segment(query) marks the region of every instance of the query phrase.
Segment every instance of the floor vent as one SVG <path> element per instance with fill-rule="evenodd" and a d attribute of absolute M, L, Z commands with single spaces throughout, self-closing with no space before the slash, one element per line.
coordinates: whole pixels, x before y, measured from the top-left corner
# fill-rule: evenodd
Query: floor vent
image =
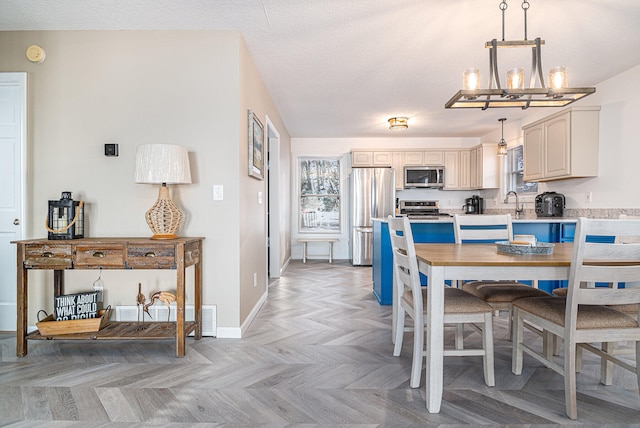
<path fill-rule="evenodd" d="M 176 317 L 176 307 L 175 303 L 168 307 L 164 305 L 153 305 L 148 308 L 151 318 L 144 312 L 144 321 L 175 321 Z M 203 305 L 202 309 L 203 327 L 203 336 L 216 337 L 216 305 Z M 135 306 L 124 306 L 116 306 L 116 321 L 138 321 L 138 308 Z M 186 305 L 185 310 L 185 320 L 190 321 L 194 320 L 194 309 L 193 305 Z M 193 336 L 192 332 L 189 336 Z"/>

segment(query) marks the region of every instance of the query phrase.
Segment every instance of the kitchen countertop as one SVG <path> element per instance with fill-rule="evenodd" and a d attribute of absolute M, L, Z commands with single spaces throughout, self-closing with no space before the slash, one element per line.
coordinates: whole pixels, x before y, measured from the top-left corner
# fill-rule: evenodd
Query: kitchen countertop
<path fill-rule="evenodd" d="M 512 214 L 512 222 L 515 223 L 576 223 L 578 218 L 562 217 L 530 217 L 516 218 Z M 440 217 L 425 219 L 413 218 L 409 218 L 411 223 L 432 223 L 436 222 L 443 223 L 453 223 L 453 217 L 440 216 Z M 387 222 L 387 218 L 372 218 L 373 221 Z"/>

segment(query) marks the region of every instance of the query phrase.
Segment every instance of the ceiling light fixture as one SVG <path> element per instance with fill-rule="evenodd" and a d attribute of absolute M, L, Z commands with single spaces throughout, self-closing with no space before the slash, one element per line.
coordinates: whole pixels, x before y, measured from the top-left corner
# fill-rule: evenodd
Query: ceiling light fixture
<path fill-rule="evenodd" d="M 392 130 L 400 130 L 407 129 L 408 127 L 408 118 L 406 117 L 395 117 L 388 119 L 389 125 L 389 129 Z"/>
<path fill-rule="evenodd" d="M 480 73 L 478 69 L 472 68 L 465 71 L 463 77 L 463 89 L 459 91 L 445 104 L 445 108 L 480 108 L 519 107 L 523 109 L 530 107 L 562 107 L 596 92 L 594 87 L 569 88 L 567 81 L 567 67 L 554 67 L 549 73 L 547 87 L 543 77 L 541 61 L 541 46 L 546 43 L 538 37 L 532 41 L 527 39 L 527 11 L 530 6 L 527 0 L 522 1 L 522 7 L 524 14 L 524 40 L 506 41 L 504 36 L 505 32 L 505 11 L 507 7 L 507 0 L 503 0 L 498 6 L 502 12 L 502 41 L 496 39 L 486 42 L 485 47 L 489 49 L 489 65 L 490 75 L 488 89 L 480 89 Z M 502 88 L 498 68 L 497 52 L 499 48 L 532 48 L 532 65 L 529 88 L 524 88 L 524 68 L 510 68 L 506 74 L 506 87 Z"/>
<path fill-rule="evenodd" d="M 501 134 L 501 138 L 498 144 L 498 150 L 497 155 L 499 156 L 503 156 L 507 155 L 507 144 L 505 140 L 504 139 L 504 122 L 508 119 L 504 118 L 501 118 L 497 120 L 502 123 L 501 124 L 502 128 Z"/>

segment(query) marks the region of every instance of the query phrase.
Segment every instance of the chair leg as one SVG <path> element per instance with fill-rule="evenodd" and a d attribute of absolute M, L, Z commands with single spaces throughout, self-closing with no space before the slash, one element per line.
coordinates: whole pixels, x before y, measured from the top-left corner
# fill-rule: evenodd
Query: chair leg
<path fill-rule="evenodd" d="M 410 388 L 418 388 L 420 385 L 420 381 L 422 368 L 422 364 L 424 357 L 424 343 L 425 337 L 424 322 L 421 318 L 416 316 L 414 319 L 414 341 L 413 348 L 412 365 L 410 381 Z"/>
<path fill-rule="evenodd" d="M 640 361 L 640 341 L 636 341 L 636 371 L 637 381 L 639 389 L 640 389 L 640 368 L 638 365 Z"/>
<path fill-rule="evenodd" d="M 464 324 L 460 323 L 456 325 L 455 338 L 455 349 L 460 350 L 464 349 Z"/>
<path fill-rule="evenodd" d="M 550 361 L 552 361 L 555 350 L 557 344 L 556 340 L 557 336 L 546 330 L 543 330 L 543 352 L 546 358 Z"/>
<path fill-rule="evenodd" d="M 565 335 L 564 348 L 565 352 L 564 359 L 564 377 L 566 413 L 569 418 L 574 420 L 577 419 L 576 379 L 576 344 L 573 340 L 569 340 Z"/>
<path fill-rule="evenodd" d="M 553 355 L 556 356 L 560 355 L 560 348 L 561 346 L 560 337 L 556 335 L 554 335 L 553 338 Z"/>
<path fill-rule="evenodd" d="M 582 361 L 583 349 L 580 347 L 576 347 L 575 356 L 576 361 L 575 368 L 576 373 L 580 373 L 582 369 Z"/>
<path fill-rule="evenodd" d="M 493 336 L 493 323 L 492 325 L 493 316 L 491 312 L 489 312 L 484 314 L 483 339 L 483 346 L 485 353 L 483 360 L 484 366 L 484 371 L 485 383 L 489 386 L 495 386 L 494 361 Z"/>
<path fill-rule="evenodd" d="M 395 335 L 393 356 L 400 356 L 402 347 L 404 333 L 405 317 L 405 311 L 403 307 L 398 305 L 397 312 L 397 316 L 395 326 L 395 330 L 394 335 Z"/>
<path fill-rule="evenodd" d="M 613 363 L 609 361 L 604 358 L 601 358 L 600 381 L 603 385 L 612 385 L 613 369 Z M 615 343 L 607 342 L 603 342 L 601 346 L 602 351 L 606 352 L 608 354 L 613 354 L 615 351 Z"/>
<path fill-rule="evenodd" d="M 523 321 L 520 315 L 518 308 L 513 308 L 513 326 L 512 355 L 512 373 L 516 375 L 521 375 L 523 363 L 523 350 L 522 346 L 523 340 Z"/>

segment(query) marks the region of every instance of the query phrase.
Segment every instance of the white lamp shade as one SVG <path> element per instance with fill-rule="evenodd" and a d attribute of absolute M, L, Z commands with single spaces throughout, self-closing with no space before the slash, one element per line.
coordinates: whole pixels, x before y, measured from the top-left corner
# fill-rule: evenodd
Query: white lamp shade
<path fill-rule="evenodd" d="M 171 184 L 191 184 L 191 178 L 189 161 L 187 149 L 181 146 L 176 145 L 158 144 L 146 144 L 137 146 L 136 160 L 135 183 L 141 183 L 158 184 L 162 183 Z"/>

